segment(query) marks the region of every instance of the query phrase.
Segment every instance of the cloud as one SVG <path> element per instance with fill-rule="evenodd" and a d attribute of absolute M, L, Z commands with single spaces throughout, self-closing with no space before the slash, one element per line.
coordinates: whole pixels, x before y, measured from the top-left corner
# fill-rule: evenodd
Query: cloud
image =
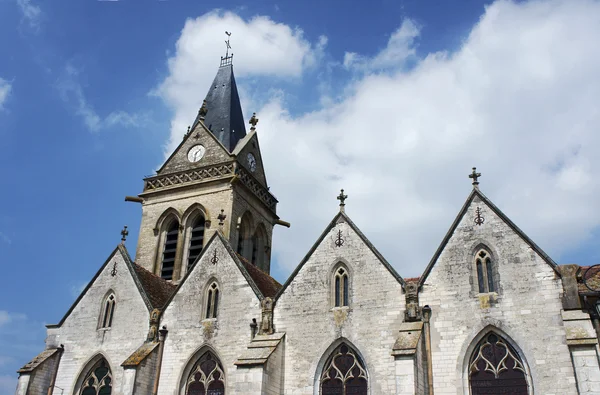
<path fill-rule="evenodd" d="M 284 274 L 296 266 L 337 210 L 336 196 L 343 187 L 349 196 L 345 210 L 403 277 L 421 274 L 470 191 L 469 172 L 474 165 L 483 173 L 480 188 L 516 223 L 558 261 L 564 253 L 582 244 L 600 224 L 600 181 L 594 175 L 600 173 L 600 158 L 597 154 L 600 92 L 600 48 L 592 38 L 600 36 L 600 2 L 588 0 L 558 0 L 521 2 L 497 1 L 490 5 L 456 51 L 418 54 L 415 44 L 420 34 L 428 33 L 406 19 L 392 35 L 387 46 L 374 56 L 346 55 L 345 67 L 362 71 L 342 88 L 341 100 L 322 100 L 319 110 L 294 116 L 281 95 L 276 95 L 257 112 L 260 119 L 258 133 L 271 189 L 279 201 L 278 214 L 293 225 L 290 229 L 276 228 L 273 244 L 274 256 Z M 201 42 L 216 41 L 208 31 L 220 31 L 224 16 L 214 14 L 187 22 L 170 63 L 171 74 L 163 86 L 163 96 L 175 110 L 171 139 L 194 115 L 215 69 L 212 52 L 208 56 L 199 50 Z M 258 53 L 236 61 L 236 70 L 246 67 L 245 73 L 273 73 L 272 66 Z M 281 62 L 278 75 L 299 76 L 303 69 Z M 306 42 L 298 52 L 310 56 L 311 45 Z M 206 34 L 192 34 L 199 25 Z M 195 81 L 204 73 L 204 86 Z M 185 73 L 192 88 L 185 88 Z M 241 21 L 237 17 L 227 14 L 232 21 Z M 182 103 L 195 100 L 194 107 Z M 412 57 L 410 69 L 404 62 Z"/>
<path fill-rule="evenodd" d="M 21 321 L 26 319 L 26 317 L 24 314 L 16 313 L 11 313 L 7 311 L 3 310 L 0 310 L 0 328 L 12 322 L 17 321 Z"/>
<path fill-rule="evenodd" d="M 82 119 L 88 130 L 94 132 L 115 126 L 132 127 L 138 127 L 146 125 L 150 122 L 150 118 L 148 114 L 144 113 L 130 113 L 123 111 L 115 111 L 110 113 L 104 118 L 100 116 L 85 96 L 83 87 L 79 80 L 80 70 L 71 64 L 67 64 L 62 75 L 58 80 L 56 86 L 59 92 L 61 98 L 67 105 L 71 107 L 75 114 Z"/>
<path fill-rule="evenodd" d="M 218 12 L 214 11 L 197 18 L 187 20 L 176 44 L 176 51 L 168 60 L 169 75 L 160 85 L 154 93 L 163 98 L 167 105 L 175 110 L 175 115 L 171 123 L 171 135 L 167 148 L 168 152 L 172 151 L 178 144 L 195 115 L 214 76 L 220 57 L 225 54 L 224 31 L 232 32 L 231 41 L 235 64 L 236 77 L 268 76 L 278 78 L 299 79 L 305 69 L 315 66 L 327 43 L 326 37 L 320 37 L 318 42 L 314 47 L 304 38 L 302 30 L 278 23 L 265 16 L 257 16 L 247 21 L 230 12 Z"/>
<path fill-rule="evenodd" d="M 23 15 L 23 20 L 27 21 L 30 27 L 37 30 L 39 28 L 41 15 L 41 10 L 39 6 L 33 4 L 31 0 L 16 0 L 17 4 L 19 7 Z"/>
<path fill-rule="evenodd" d="M 12 84 L 8 82 L 8 81 L 1 78 L 0 79 L 0 110 L 3 109 L 3 106 L 11 92 L 12 88 Z"/>

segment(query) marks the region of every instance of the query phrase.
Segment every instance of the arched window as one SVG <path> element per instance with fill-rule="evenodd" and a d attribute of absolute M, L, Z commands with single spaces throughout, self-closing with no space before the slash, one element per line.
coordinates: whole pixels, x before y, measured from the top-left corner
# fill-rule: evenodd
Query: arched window
<path fill-rule="evenodd" d="M 348 271 L 344 267 L 340 267 L 335 271 L 334 280 L 334 291 L 335 307 L 349 306 L 349 282 Z"/>
<path fill-rule="evenodd" d="M 479 293 L 495 292 L 495 287 L 493 275 L 492 261 L 491 256 L 489 252 L 481 248 L 475 257 L 475 262 L 477 274 L 478 287 Z"/>
<path fill-rule="evenodd" d="M 524 395 L 528 395 L 529 392 L 525 368 L 517 353 L 510 344 L 499 335 L 491 331 L 482 339 L 475 349 L 471 357 L 468 370 L 470 387 L 472 395 L 486 394 L 493 395 L 501 394 Z"/>
<path fill-rule="evenodd" d="M 209 350 L 199 359 L 192 369 L 186 383 L 185 395 L 225 395 L 225 377 L 223 369 L 220 362 L 218 360 Z"/>
<path fill-rule="evenodd" d="M 110 328 L 112 325 L 113 317 L 115 309 L 116 301 L 114 293 L 111 292 L 104 300 L 102 308 L 100 323 L 100 328 Z"/>
<path fill-rule="evenodd" d="M 366 370 L 362 362 L 354 351 L 343 342 L 341 345 L 336 348 L 327 362 L 320 379 L 320 395 L 366 395 L 368 390 L 368 380 Z"/>
<path fill-rule="evenodd" d="M 195 261 L 202 251 L 204 238 L 205 220 L 203 215 L 198 215 L 198 216 L 193 223 L 190 231 L 190 235 L 188 253 L 187 262 L 188 260 L 188 267 L 190 267 Z"/>
<path fill-rule="evenodd" d="M 110 395 L 112 392 L 112 374 L 109 366 L 106 360 L 102 358 L 90 369 L 82 383 L 81 388 L 80 395 Z"/>
<path fill-rule="evenodd" d="M 217 283 L 213 282 L 208 288 L 206 299 L 206 312 L 205 317 L 206 319 L 211 318 L 217 318 L 219 298 L 219 289 Z"/>
<path fill-rule="evenodd" d="M 236 249 L 237 253 L 243 256 L 247 259 L 251 259 L 252 249 L 253 248 L 250 244 L 251 242 L 252 230 L 252 217 L 250 213 L 246 211 L 239 221 L 238 226 L 238 236 Z"/>
<path fill-rule="evenodd" d="M 179 234 L 179 223 L 177 220 L 173 220 L 169 225 L 166 231 L 165 240 L 162 257 L 162 261 L 161 276 L 163 279 L 170 280 L 173 278 L 173 272 L 175 264 L 176 253 Z"/>

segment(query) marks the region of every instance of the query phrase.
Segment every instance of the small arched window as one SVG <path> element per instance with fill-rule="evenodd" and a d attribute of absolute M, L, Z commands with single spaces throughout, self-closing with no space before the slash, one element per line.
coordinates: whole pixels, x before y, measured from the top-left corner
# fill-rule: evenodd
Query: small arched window
<path fill-rule="evenodd" d="M 114 293 L 110 293 L 105 299 L 102 307 L 102 311 L 100 323 L 100 328 L 110 328 L 112 325 L 113 317 L 115 309 L 116 301 Z"/>
<path fill-rule="evenodd" d="M 186 385 L 185 395 L 225 395 L 225 375 L 221 364 L 217 358 L 209 351 L 204 354 L 192 368 L 187 380 Z"/>
<path fill-rule="evenodd" d="M 348 271 L 343 267 L 341 267 L 336 270 L 334 278 L 334 291 L 335 307 L 349 306 L 349 282 Z"/>
<path fill-rule="evenodd" d="M 190 238 L 188 252 L 188 268 L 192 265 L 200 254 L 202 250 L 203 246 L 205 225 L 205 220 L 203 216 L 199 215 L 194 221 L 191 228 L 190 233 Z"/>
<path fill-rule="evenodd" d="M 324 395 L 328 394 L 345 395 L 353 394 L 354 395 L 366 395 L 368 390 L 368 380 L 366 370 L 362 362 L 350 347 L 343 343 L 336 348 L 327 362 L 320 379 L 320 394 Z"/>
<path fill-rule="evenodd" d="M 475 257 L 475 263 L 477 274 L 478 287 L 479 293 L 495 292 L 495 285 L 493 275 L 492 261 L 491 256 L 489 252 L 481 248 Z"/>
<path fill-rule="evenodd" d="M 90 369 L 82 383 L 80 395 L 110 395 L 112 392 L 112 374 L 109 366 L 105 359 L 103 358 Z"/>
<path fill-rule="evenodd" d="M 177 220 L 173 220 L 170 224 L 166 231 L 165 240 L 162 257 L 162 261 L 161 276 L 163 279 L 170 280 L 173 278 L 173 274 L 175 263 L 176 254 L 179 235 L 179 223 Z"/>
<path fill-rule="evenodd" d="M 205 317 L 206 319 L 213 318 L 217 318 L 219 298 L 219 289 L 217 283 L 213 282 L 209 287 L 207 292 L 206 301 L 206 310 Z"/>

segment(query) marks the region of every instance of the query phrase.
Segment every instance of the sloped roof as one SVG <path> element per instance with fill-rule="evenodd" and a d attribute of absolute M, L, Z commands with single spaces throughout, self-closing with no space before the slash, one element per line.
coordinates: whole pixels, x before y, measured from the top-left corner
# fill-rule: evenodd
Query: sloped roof
<path fill-rule="evenodd" d="M 145 269 L 137 264 L 133 263 L 133 267 L 138 278 L 153 308 L 162 309 L 162 308 L 174 292 L 177 286 L 167 281 Z"/>
<path fill-rule="evenodd" d="M 17 371 L 19 373 L 29 373 L 34 371 L 39 366 L 47 360 L 58 352 L 62 352 L 63 350 L 62 346 L 58 348 L 47 349 L 43 351 L 39 354 Z"/>
<path fill-rule="evenodd" d="M 478 197 L 507 225 L 545 261 L 551 266 L 558 276 L 561 275 L 557 264 L 535 243 L 519 228 L 496 206 L 477 188 L 473 188 L 464 204 L 429 263 L 419 280 L 419 287 L 423 285 L 433 267 L 464 216 L 475 197 Z"/>
<path fill-rule="evenodd" d="M 264 296 L 273 298 L 282 287 L 280 283 L 272 277 L 258 268 L 241 255 L 236 253 L 237 256 L 243 264 L 246 269 L 263 295 Z"/>

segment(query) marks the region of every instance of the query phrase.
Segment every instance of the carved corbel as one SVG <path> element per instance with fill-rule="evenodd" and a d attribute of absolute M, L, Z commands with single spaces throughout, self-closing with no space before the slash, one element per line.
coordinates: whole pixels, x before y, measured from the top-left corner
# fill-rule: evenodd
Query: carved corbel
<path fill-rule="evenodd" d="M 272 298 L 266 296 L 261 302 L 261 307 L 262 313 L 261 324 L 259 330 L 259 335 L 268 335 L 274 333 L 273 324 L 273 308 L 274 306 Z"/>

